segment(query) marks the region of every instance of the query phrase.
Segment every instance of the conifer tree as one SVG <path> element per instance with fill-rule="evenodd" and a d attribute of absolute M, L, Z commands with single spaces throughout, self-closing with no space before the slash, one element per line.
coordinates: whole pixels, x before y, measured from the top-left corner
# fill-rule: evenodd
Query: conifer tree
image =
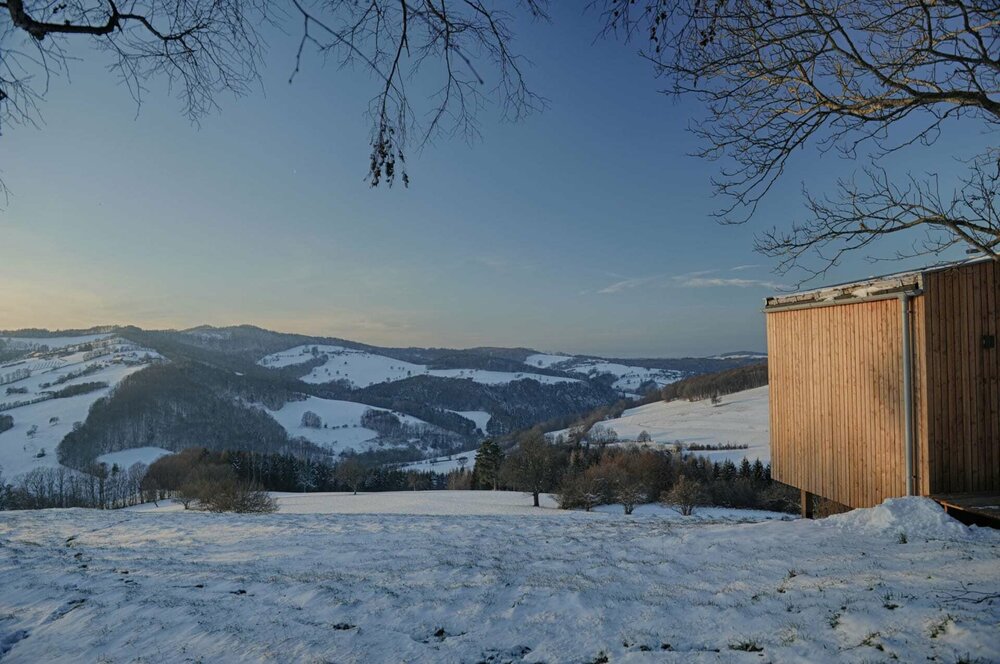
<path fill-rule="evenodd" d="M 481 445 L 476 455 L 475 468 L 475 475 L 479 486 L 492 488 L 497 491 L 499 483 L 500 469 L 504 458 L 504 454 L 497 444 L 491 439 L 486 439 Z"/>

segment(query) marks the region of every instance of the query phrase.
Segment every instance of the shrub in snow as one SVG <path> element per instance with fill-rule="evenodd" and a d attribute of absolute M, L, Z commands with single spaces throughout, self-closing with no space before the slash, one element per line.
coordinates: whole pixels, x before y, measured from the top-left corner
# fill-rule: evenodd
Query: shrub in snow
<path fill-rule="evenodd" d="M 301 420 L 301 426 L 311 428 L 322 428 L 322 421 L 319 415 L 311 411 L 307 411 L 303 413 Z"/>
<path fill-rule="evenodd" d="M 215 512 L 260 513 L 271 513 L 277 511 L 277 505 L 272 497 L 255 483 L 239 479 L 230 466 L 216 465 L 204 465 L 195 469 L 177 492 L 177 498 L 187 510 L 192 504 L 203 510 Z"/>
<path fill-rule="evenodd" d="M 632 514 L 636 505 L 645 502 L 646 498 L 646 490 L 642 485 L 630 482 L 621 485 L 618 490 L 617 495 L 618 502 L 622 504 L 625 515 Z"/>
<path fill-rule="evenodd" d="M 697 506 L 704 505 L 707 499 L 707 494 L 701 483 L 682 475 L 670 490 L 663 494 L 660 501 L 684 516 L 692 515 Z"/>

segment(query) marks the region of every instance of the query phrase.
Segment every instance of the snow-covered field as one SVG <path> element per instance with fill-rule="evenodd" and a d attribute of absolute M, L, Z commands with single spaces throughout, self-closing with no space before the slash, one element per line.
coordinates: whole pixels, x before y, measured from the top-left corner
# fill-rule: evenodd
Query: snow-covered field
<path fill-rule="evenodd" d="M 279 514 L 399 514 L 437 516 L 486 516 L 507 515 L 563 517 L 570 513 L 558 509 L 556 497 L 550 494 L 540 495 L 540 508 L 533 508 L 530 494 L 505 491 L 446 491 L 442 490 L 368 493 L 296 493 L 270 492 L 277 502 Z M 693 515 L 683 517 L 673 509 L 657 504 L 636 506 L 634 515 L 688 522 L 755 522 L 779 519 L 788 521 L 794 517 L 786 513 L 718 507 L 699 507 Z M 184 507 L 173 499 L 127 507 L 125 511 L 158 512 L 182 512 Z M 595 507 L 594 513 L 623 515 L 622 505 L 611 504 Z"/>
<path fill-rule="evenodd" d="M 446 474 L 454 470 L 465 469 L 471 471 L 475 463 L 476 450 L 456 453 L 449 455 L 430 458 L 419 461 L 403 464 L 399 467 L 405 471 L 412 470 L 422 472 L 433 472 Z"/>
<path fill-rule="evenodd" d="M 361 426 L 361 417 L 368 410 L 389 412 L 384 409 L 353 402 L 309 397 L 305 400 L 288 402 L 279 410 L 268 410 L 269 414 L 293 437 L 303 437 L 314 443 L 335 453 L 340 453 L 352 448 L 356 452 L 365 452 L 375 446 L 375 439 L 379 436 L 376 431 Z M 302 426 L 302 415 L 308 411 L 317 414 L 321 419 L 323 426 L 319 428 Z M 422 420 L 399 413 L 395 413 L 401 423 L 416 426 L 432 426 Z"/>
<path fill-rule="evenodd" d="M 120 468 L 128 468 L 137 463 L 146 465 L 150 465 L 160 458 L 172 454 L 172 451 L 157 447 L 140 447 L 127 449 L 98 456 L 97 461 L 105 464 L 109 467 L 116 465 Z"/>
<path fill-rule="evenodd" d="M 1000 532 L 964 528 L 926 499 L 899 499 L 885 505 L 819 521 L 771 521 L 751 525 L 514 507 L 504 501 L 529 499 L 519 494 L 444 492 L 398 494 L 383 499 L 406 513 L 281 513 L 268 516 L 59 510 L 0 513 L 0 659 L 4 662 L 1000 662 Z M 313 497 L 313 506 L 349 504 L 346 496 Z M 296 511 L 331 511 L 311 508 L 305 496 Z M 499 499 L 492 507 L 467 501 Z"/>
<path fill-rule="evenodd" d="M 691 445 L 747 444 L 749 448 L 726 451 L 700 451 L 696 453 L 718 461 L 729 459 L 739 463 L 744 457 L 753 461 L 758 458 L 765 463 L 770 461 L 769 432 L 768 386 L 723 396 L 721 405 L 713 406 L 709 399 L 693 402 L 678 400 L 667 402 L 657 402 L 625 411 L 621 417 L 599 423 L 616 432 L 621 440 L 634 441 L 645 430 L 655 443 Z M 549 434 L 554 436 L 564 431 Z"/>
<path fill-rule="evenodd" d="M 523 372 L 504 372 L 475 369 L 434 369 L 385 356 L 333 345 L 307 345 L 296 347 L 264 357 L 259 362 L 262 366 L 278 368 L 302 364 L 324 354 L 327 358 L 323 365 L 313 368 L 302 380 L 309 383 L 324 383 L 345 379 L 354 387 L 366 387 L 378 383 L 399 381 L 413 376 L 423 375 L 459 379 L 469 379 L 475 382 L 490 385 L 500 385 L 523 379 L 532 379 L 544 384 L 573 382 L 577 379 Z"/>
<path fill-rule="evenodd" d="M 485 434 L 487 431 L 487 427 L 489 422 L 492 417 L 490 413 L 483 411 L 472 410 L 474 411 L 450 411 L 474 422 L 480 431 Z"/>

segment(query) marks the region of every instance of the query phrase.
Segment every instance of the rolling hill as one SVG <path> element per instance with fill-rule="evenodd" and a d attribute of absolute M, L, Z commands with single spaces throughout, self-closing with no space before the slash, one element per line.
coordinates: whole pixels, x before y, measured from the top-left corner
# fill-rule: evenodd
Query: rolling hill
<path fill-rule="evenodd" d="M 0 333 L 0 415 L 13 423 L 7 431 L 0 425 L 0 466 L 10 479 L 40 467 L 65 467 L 88 472 L 95 462 L 123 465 L 193 446 L 330 458 L 353 453 L 367 455 L 371 461 L 411 461 L 451 454 L 475 447 L 485 436 L 501 436 L 553 419 L 574 417 L 613 402 L 667 385 L 681 378 L 753 362 L 750 355 L 734 357 L 628 360 L 541 353 L 532 349 L 487 347 L 464 349 L 377 347 L 348 340 L 275 332 L 251 326 L 217 328 L 205 326 L 184 330 L 145 330 L 129 326 L 54 332 L 39 330 Z"/>

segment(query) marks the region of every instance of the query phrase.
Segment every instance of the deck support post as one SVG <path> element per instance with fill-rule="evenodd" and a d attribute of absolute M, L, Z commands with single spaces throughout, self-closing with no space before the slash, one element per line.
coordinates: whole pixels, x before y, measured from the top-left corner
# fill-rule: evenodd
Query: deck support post
<path fill-rule="evenodd" d="M 813 494 L 801 488 L 800 492 L 801 519 L 812 519 L 814 515 L 812 507 L 812 502 Z"/>

